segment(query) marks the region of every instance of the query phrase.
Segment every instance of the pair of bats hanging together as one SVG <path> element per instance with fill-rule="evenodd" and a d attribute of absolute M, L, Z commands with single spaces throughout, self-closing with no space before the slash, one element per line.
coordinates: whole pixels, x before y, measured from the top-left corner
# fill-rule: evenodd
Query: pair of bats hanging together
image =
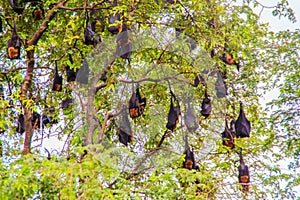
<path fill-rule="evenodd" d="M 237 120 L 232 120 L 230 123 L 230 127 L 228 127 L 228 123 L 226 117 L 225 120 L 225 129 L 222 133 L 221 136 L 222 134 L 223 145 L 228 147 L 230 148 L 234 148 L 235 146 L 234 142 L 235 138 L 243 138 L 250 137 L 251 128 L 251 124 L 249 120 L 247 118 L 244 112 L 242 102 L 240 105 L 240 112 Z"/>
<path fill-rule="evenodd" d="M 224 83 L 224 79 L 226 79 L 226 75 L 219 70 L 217 70 L 217 79 L 215 83 L 216 95 L 218 98 L 222 98 L 226 96 L 228 94 L 227 90 L 227 86 L 225 82 Z M 198 87 L 199 84 L 203 85 L 204 87 L 206 86 L 206 82 L 204 78 L 199 74 L 200 75 L 196 75 L 194 79 L 194 83 L 192 84 L 194 87 Z"/>
<path fill-rule="evenodd" d="M 133 91 L 133 92 L 128 104 L 129 110 L 129 114 L 132 119 L 134 119 L 142 115 L 143 115 L 146 104 L 146 98 L 142 98 L 139 91 L 139 85 L 136 89 L 136 92 Z"/>
<path fill-rule="evenodd" d="M 180 107 L 179 103 L 174 94 L 171 90 L 170 106 L 168 114 L 168 121 L 166 125 L 166 128 L 173 132 L 176 128 L 179 121 L 180 115 L 181 117 Z M 176 106 L 174 105 L 175 101 L 177 105 Z"/>
<path fill-rule="evenodd" d="M 32 13 L 32 16 L 34 20 L 41 20 L 44 16 L 44 11 L 42 3 L 38 0 L 8 0 L 9 3 L 12 8 L 17 14 L 21 15 L 23 13 L 25 5 L 27 2 L 31 2 L 30 6 L 33 7 L 34 7 L 34 9 Z"/>
<path fill-rule="evenodd" d="M 139 91 L 139 86 L 137 86 L 136 91 L 136 92 L 133 91 L 129 101 L 128 104 L 128 111 L 124 105 L 123 108 L 121 115 L 121 119 L 119 131 L 119 141 L 123 144 L 127 146 L 132 140 L 133 142 L 133 132 L 132 132 L 128 115 L 133 119 L 137 118 L 142 115 L 143 115 L 145 109 L 146 103 L 146 98 L 142 98 L 142 97 Z"/>
<path fill-rule="evenodd" d="M 234 141 L 236 136 L 235 128 L 234 127 L 235 121 L 233 120 L 231 121 L 230 126 L 229 128 L 227 120 L 225 117 L 225 130 L 221 133 L 222 137 L 222 143 L 223 145 L 228 147 L 232 149 L 235 147 Z"/>
<path fill-rule="evenodd" d="M 80 69 L 79 70 L 75 70 L 74 68 L 71 69 L 69 65 L 66 66 L 66 70 L 67 82 L 72 82 L 76 80 L 76 81 L 80 83 L 87 84 L 88 82 L 89 71 L 89 67 L 87 62 L 88 61 L 84 60 L 82 65 Z M 60 76 L 58 72 L 57 61 L 55 61 L 55 74 L 54 74 L 52 90 L 55 91 L 62 91 L 63 78 L 61 74 Z M 69 53 L 69 59 L 71 63 L 72 64 L 73 64 L 73 60 L 71 55 Z"/>
<path fill-rule="evenodd" d="M 31 118 L 32 127 L 35 129 L 39 129 L 40 127 L 40 120 L 43 120 L 42 121 L 42 127 L 44 127 L 48 124 L 54 124 L 58 123 L 57 120 L 53 120 L 53 118 L 51 116 L 47 115 L 43 115 L 41 119 L 41 115 L 39 113 L 35 112 L 33 112 Z M 24 116 L 23 114 L 19 114 L 17 122 L 17 126 L 16 131 L 18 133 L 23 134 L 25 130 L 24 123 Z M 54 108 L 53 107 L 50 109 L 50 113 L 52 113 L 54 112 Z"/>
<path fill-rule="evenodd" d="M 23 134 L 25 130 L 24 121 L 24 116 L 23 114 L 19 114 L 17 122 L 17 126 L 16 131 L 18 133 Z M 33 112 L 31 118 L 32 127 L 35 129 L 39 129 L 40 127 L 40 114 L 36 113 L 38 112 Z"/>

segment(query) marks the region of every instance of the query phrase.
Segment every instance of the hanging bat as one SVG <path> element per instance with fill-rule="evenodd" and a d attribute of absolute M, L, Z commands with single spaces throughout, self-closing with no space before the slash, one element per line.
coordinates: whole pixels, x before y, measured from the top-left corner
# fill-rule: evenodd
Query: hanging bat
<path fill-rule="evenodd" d="M 214 49 L 212 49 L 210 53 L 211 58 L 213 58 L 217 55 L 217 51 Z"/>
<path fill-rule="evenodd" d="M 91 19 L 92 17 L 91 26 L 92 30 L 97 33 L 98 32 L 104 32 L 104 18 L 100 10 L 92 10 L 90 13 Z"/>
<path fill-rule="evenodd" d="M 205 79 L 199 74 L 200 75 L 196 75 L 194 79 L 194 83 L 193 86 L 196 87 L 201 83 L 204 87 L 206 84 Z"/>
<path fill-rule="evenodd" d="M 4 91 L 3 86 L 4 85 L 0 84 L 0 100 L 3 99 L 4 99 Z"/>
<path fill-rule="evenodd" d="M 16 131 L 18 133 L 23 134 L 25 130 L 24 123 L 24 115 L 23 114 L 19 114 L 17 122 L 17 126 Z"/>
<path fill-rule="evenodd" d="M 130 64 L 130 56 L 132 52 L 132 43 L 129 39 L 128 28 L 126 24 L 124 23 L 122 26 L 122 31 L 119 33 L 118 33 L 116 41 L 117 41 L 116 54 L 122 58 L 125 59 L 127 59 Z"/>
<path fill-rule="evenodd" d="M 218 98 L 222 98 L 226 96 L 228 94 L 227 90 L 227 86 L 225 82 L 224 81 L 222 74 L 219 70 L 217 73 L 217 80 L 215 84 L 216 94 L 216 95 Z"/>
<path fill-rule="evenodd" d="M 185 155 L 185 159 L 183 163 L 183 168 L 185 168 L 189 170 L 195 169 L 199 169 L 198 165 L 197 167 L 196 165 L 194 155 L 194 153 L 190 148 L 188 144 L 188 137 L 186 134 L 185 139 L 185 149 L 184 153 Z"/>
<path fill-rule="evenodd" d="M 14 26 L 11 39 L 9 40 L 8 40 L 7 44 L 7 48 L 8 58 L 11 60 L 15 59 L 19 59 L 20 57 L 21 40 L 17 33 L 16 26 L 16 24 L 14 24 Z"/>
<path fill-rule="evenodd" d="M 62 101 L 62 109 L 68 109 L 71 105 L 73 103 L 73 99 L 71 98 L 67 98 L 63 100 Z"/>
<path fill-rule="evenodd" d="M 76 81 L 83 84 L 87 84 L 88 83 L 89 73 L 89 66 L 87 61 L 86 59 L 84 60 L 82 65 L 77 73 Z"/>
<path fill-rule="evenodd" d="M 228 123 L 226 119 L 225 120 L 225 129 L 222 133 L 221 136 L 222 134 L 222 143 L 223 145 L 228 147 L 232 149 L 235 147 L 234 140 L 235 135 L 234 134 L 228 126 Z"/>
<path fill-rule="evenodd" d="M 138 86 L 135 93 L 133 92 L 131 97 L 129 101 L 129 114 L 132 119 L 136 118 L 143 114 L 146 104 L 146 98 L 142 98 L 139 92 L 139 88 Z"/>
<path fill-rule="evenodd" d="M 42 116 L 42 121 L 43 127 L 49 125 L 47 124 L 51 124 L 52 119 L 51 116 L 45 115 Z"/>
<path fill-rule="evenodd" d="M 19 14 L 19 15 L 23 13 L 24 9 L 24 8 L 18 5 L 18 1 L 18 0 L 8 0 L 9 3 L 13 10 L 18 14 Z M 19 2 L 22 1 L 20 0 L 19 0 Z"/>
<path fill-rule="evenodd" d="M 71 82 L 76 80 L 77 73 L 77 69 L 76 72 L 74 68 L 72 70 L 68 64 L 66 67 L 67 82 Z M 69 54 L 69 59 L 71 64 L 73 64 L 73 60 L 71 54 Z"/>
<path fill-rule="evenodd" d="M 241 138 L 250 137 L 251 128 L 251 124 L 249 120 L 247 119 L 243 110 L 243 106 L 241 102 L 240 105 L 240 112 L 238 118 L 235 123 L 235 129 L 237 138 Z"/>
<path fill-rule="evenodd" d="M 41 118 L 40 114 L 36 113 L 38 112 L 33 112 L 32 115 L 32 127 L 35 129 L 39 129 L 40 127 L 40 116 Z"/>
<path fill-rule="evenodd" d="M 236 65 L 236 66 L 239 72 L 240 66 L 241 65 L 237 62 L 236 61 L 233 57 L 233 55 L 231 54 L 224 53 L 220 58 L 225 64 L 232 65 Z"/>
<path fill-rule="evenodd" d="M 191 107 L 190 102 L 189 100 L 188 102 L 188 106 L 187 111 L 184 115 L 184 121 L 187 128 L 189 132 L 195 132 L 199 127 L 198 122 L 197 124 L 196 118 Z"/>
<path fill-rule="evenodd" d="M 170 99 L 171 102 L 169 111 L 168 116 L 168 121 L 166 127 L 173 132 L 175 129 L 179 121 L 179 118 L 181 114 L 180 109 L 180 107 L 177 101 L 178 106 L 174 106 L 173 101 L 173 97 L 175 102 L 176 100 L 176 99 L 174 95 L 172 95 L 172 97 Z"/>
<path fill-rule="evenodd" d="M 112 33 L 113 34 L 119 34 L 117 33 L 121 32 L 122 28 L 122 23 L 117 24 L 118 22 L 119 20 L 120 22 L 120 16 L 118 12 L 117 14 L 110 16 L 109 21 L 108 31 Z M 116 7 L 118 4 L 117 0 L 114 0 L 113 5 L 113 7 Z"/>
<path fill-rule="evenodd" d="M 97 35 L 95 31 L 95 27 L 91 25 L 89 25 L 89 17 L 87 13 L 86 15 L 86 26 L 84 30 L 84 44 L 88 45 L 92 45 L 95 46 L 100 43 L 101 43 L 101 37 L 98 35 Z"/>
<path fill-rule="evenodd" d="M 33 17 L 35 21 L 37 21 L 43 19 L 44 15 L 44 10 L 42 5 L 37 3 L 38 2 L 34 2 L 33 4 L 32 2 L 32 6 L 35 6 L 35 8 L 32 14 Z"/>
<path fill-rule="evenodd" d="M 250 189 L 250 176 L 249 169 L 247 165 L 245 165 L 242 154 L 242 150 L 239 155 L 240 157 L 240 167 L 239 165 L 238 170 L 239 174 L 238 175 L 239 183 L 241 183 L 243 188 L 243 191 L 248 192 Z"/>
<path fill-rule="evenodd" d="M 211 101 L 208 97 L 207 91 L 205 91 L 205 97 L 202 101 L 200 114 L 201 113 L 205 118 L 205 119 L 207 118 L 211 115 L 212 107 Z"/>
<path fill-rule="evenodd" d="M 0 17 L 0 33 L 4 32 L 3 31 L 3 26 L 2 17 Z"/>
<path fill-rule="evenodd" d="M 128 142 L 129 143 L 133 141 L 133 134 L 131 129 L 130 124 L 128 117 L 127 109 L 126 109 L 124 105 L 123 108 L 121 119 L 119 130 L 119 141 L 126 146 L 128 146 Z"/>
<path fill-rule="evenodd" d="M 55 61 L 55 73 L 53 81 L 53 85 L 52 90 L 55 91 L 62 91 L 62 80 L 63 80 L 62 76 L 61 76 L 58 74 L 57 61 Z"/>

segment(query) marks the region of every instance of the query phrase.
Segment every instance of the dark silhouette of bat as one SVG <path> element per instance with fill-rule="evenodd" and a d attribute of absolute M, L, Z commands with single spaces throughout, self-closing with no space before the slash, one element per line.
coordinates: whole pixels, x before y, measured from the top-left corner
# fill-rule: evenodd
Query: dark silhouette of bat
<path fill-rule="evenodd" d="M 251 128 L 251 124 L 249 120 L 247 119 L 243 110 L 243 106 L 241 102 L 240 105 L 240 112 L 238 118 L 235 123 L 235 129 L 237 138 L 241 138 L 250 137 Z"/>
<path fill-rule="evenodd" d="M 125 59 L 127 59 L 130 64 L 130 56 L 132 52 L 132 43 L 129 39 L 129 35 L 128 33 L 129 31 L 127 26 L 124 22 L 122 26 L 122 31 L 119 33 L 118 33 L 116 41 L 117 41 L 116 54 L 122 58 Z"/>
<path fill-rule="evenodd" d="M 184 121 L 187 128 L 189 132 L 195 132 L 199 127 L 198 123 L 197 122 L 196 118 L 190 104 L 190 102 L 188 99 L 188 106 L 187 111 L 184 115 Z"/>
<path fill-rule="evenodd" d="M 11 39 L 7 41 L 7 48 L 8 58 L 11 60 L 15 59 L 19 59 L 20 57 L 21 40 L 17 33 L 16 27 L 16 23 L 14 23 L 14 26 Z"/>
<path fill-rule="evenodd" d="M 224 81 L 222 73 L 219 71 L 217 71 L 217 80 L 215 84 L 216 94 L 216 95 L 218 98 L 222 98 L 224 97 L 228 94 L 227 91 L 227 87 L 225 82 Z"/>
<path fill-rule="evenodd" d="M 232 54 L 230 54 L 224 53 L 220 58 L 225 64 L 232 65 L 236 65 L 236 66 L 239 72 L 240 69 L 240 65 L 238 61 L 237 63 L 235 59 L 234 59 Z"/>
<path fill-rule="evenodd" d="M 47 108 L 49 107 L 45 106 L 45 110 L 47 112 L 43 114 L 45 115 L 42 116 L 42 122 L 43 128 L 49 124 L 54 124 L 58 123 L 58 121 L 48 114 L 54 113 L 55 109 L 54 107 Z"/>
<path fill-rule="evenodd" d="M 4 32 L 3 31 L 3 26 L 2 17 L 0 17 L 0 33 Z"/>
<path fill-rule="evenodd" d="M 121 120 L 119 130 L 119 141 L 126 146 L 128 146 L 128 142 L 129 144 L 132 140 L 133 142 L 133 134 L 131 129 L 130 122 L 128 116 L 127 110 L 125 106 L 123 106 L 123 108 L 121 116 Z"/>
<path fill-rule="evenodd" d="M 55 61 L 55 73 L 53 81 L 53 85 L 52 90 L 55 91 L 62 91 L 62 83 L 63 79 L 62 76 L 61 76 L 58 74 L 57 61 Z"/>
<path fill-rule="evenodd" d="M 4 99 L 4 89 L 2 84 L 0 84 L 0 99 Z"/>
<path fill-rule="evenodd" d="M 17 126 L 16 131 L 18 133 L 23 134 L 25 130 L 24 123 L 24 115 L 23 114 L 19 114 L 17 122 Z"/>
<path fill-rule="evenodd" d="M 185 139 L 185 149 L 184 153 L 185 155 L 185 159 L 183 163 L 183 168 L 185 168 L 189 170 L 196 169 L 196 170 L 200 168 L 197 166 L 196 165 L 194 156 L 194 152 L 190 149 L 188 142 L 188 137 L 186 134 Z"/>
<path fill-rule="evenodd" d="M 44 10 L 42 4 L 37 2 L 33 2 L 32 5 L 33 6 L 35 6 L 35 8 L 32 14 L 33 17 L 35 21 L 43 19 L 44 15 Z"/>
<path fill-rule="evenodd" d="M 201 113 L 205 118 L 207 118 L 211 115 L 212 107 L 211 101 L 208 97 L 207 91 L 205 89 L 205 97 L 202 101 L 200 114 Z"/>
<path fill-rule="evenodd" d="M 89 73 L 90 69 L 89 71 L 89 66 L 87 60 L 84 60 L 82 65 L 78 71 L 77 73 L 76 80 L 77 82 L 81 83 L 86 84 L 88 83 Z"/>
<path fill-rule="evenodd" d="M 86 13 L 86 26 L 84 30 L 84 44 L 88 45 L 92 45 L 95 46 L 100 43 L 101 43 L 101 38 L 100 36 L 96 34 L 95 30 L 95 26 L 91 25 L 89 25 L 89 17 L 87 11 Z"/>
<path fill-rule="evenodd" d="M 234 140 L 235 135 L 228 126 L 228 123 L 225 117 L 225 129 L 222 133 L 222 144 L 232 149 L 235 147 Z"/>
<path fill-rule="evenodd" d="M 20 15 L 21 14 L 23 13 L 24 9 L 24 7 L 21 7 L 19 4 L 20 0 L 8 0 L 9 3 L 13 10 Z"/>
<path fill-rule="evenodd" d="M 72 70 L 68 64 L 66 67 L 66 70 L 67 82 L 71 82 L 76 80 L 77 72 L 78 71 L 73 68 Z M 69 55 L 69 59 L 71 64 L 73 64 L 73 59 L 70 53 Z"/>
<path fill-rule="evenodd" d="M 175 102 L 176 100 L 175 95 L 171 92 L 172 95 L 170 99 L 170 107 L 168 115 L 168 121 L 166 127 L 173 132 L 175 129 L 179 121 L 179 118 L 181 114 L 180 109 L 180 107 L 178 101 L 177 102 L 178 105 L 176 106 L 174 106 L 173 101 L 173 97 Z"/>
<path fill-rule="evenodd" d="M 40 121 L 41 115 L 39 113 L 35 112 L 33 112 L 32 115 L 32 125 L 34 129 L 39 129 L 40 127 Z"/>
<path fill-rule="evenodd" d="M 142 115 L 144 111 L 146 104 L 146 98 L 142 98 L 139 91 L 139 87 L 137 87 L 136 92 L 133 92 L 131 97 L 129 101 L 129 114 L 132 119 L 136 118 Z"/>
<path fill-rule="evenodd" d="M 62 101 L 62 109 L 68 109 L 71 105 L 73 103 L 73 99 L 68 97 L 69 98 L 67 98 L 63 100 Z"/>
<path fill-rule="evenodd" d="M 242 184 L 243 190 L 244 191 L 248 192 L 250 189 L 250 176 L 249 169 L 247 165 L 245 165 L 242 154 L 242 150 L 239 154 L 240 158 L 240 164 L 238 168 L 238 172 L 239 172 L 238 176 L 239 182 L 240 183 Z"/>
<path fill-rule="evenodd" d="M 194 79 L 194 83 L 193 86 L 196 87 L 201 83 L 204 87 L 206 84 L 205 79 L 199 74 L 200 75 L 196 75 Z"/>
<path fill-rule="evenodd" d="M 117 24 L 115 24 L 119 22 L 117 21 L 120 21 L 120 14 L 118 13 L 114 15 L 112 15 L 110 16 L 109 21 L 108 31 L 112 33 L 113 34 L 119 34 L 117 33 L 121 32 L 122 28 L 122 23 Z M 117 0 L 114 0 L 113 5 L 113 7 L 116 7 L 118 4 Z"/>

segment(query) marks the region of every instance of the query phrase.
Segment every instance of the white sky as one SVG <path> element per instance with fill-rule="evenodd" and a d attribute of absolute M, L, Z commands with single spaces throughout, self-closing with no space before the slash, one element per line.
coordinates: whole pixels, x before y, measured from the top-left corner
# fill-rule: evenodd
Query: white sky
<path fill-rule="evenodd" d="M 272 14 L 273 9 L 264 9 L 262 14 L 261 16 L 261 20 L 264 22 L 269 22 L 270 24 L 271 29 L 276 32 L 280 31 L 281 30 L 285 30 L 287 29 L 292 30 L 299 29 L 300 27 L 300 4 L 299 6 L 300 1 L 298 0 L 288 0 L 289 2 L 289 6 L 294 10 L 297 21 L 298 22 L 294 23 L 290 22 L 287 18 L 281 17 L 280 20 L 278 16 L 274 17 Z M 265 6 L 274 6 L 280 0 L 258 0 L 258 2 L 259 2 Z M 257 9 L 258 11 L 260 10 L 258 9 Z"/>
<path fill-rule="evenodd" d="M 300 28 L 300 9 L 299 0 L 288 0 L 289 2 L 289 7 L 291 7 L 294 11 L 296 18 L 297 22 L 295 23 L 290 22 L 287 17 L 283 17 L 279 18 L 278 16 L 273 16 L 272 12 L 275 8 L 268 9 L 266 7 L 263 11 L 261 15 L 261 19 L 259 19 L 263 22 L 268 22 L 271 30 L 275 32 L 277 32 L 285 30 L 289 30 L 293 31 Z M 262 104 L 264 105 L 274 99 L 276 99 L 279 95 L 279 90 L 277 89 L 272 89 L 266 93 L 265 97 L 260 99 Z M 265 6 L 270 7 L 276 5 L 279 0 L 258 0 L 258 2 Z M 258 13 L 257 14 L 261 11 L 261 7 L 259 7 L 254 10 Z"/>

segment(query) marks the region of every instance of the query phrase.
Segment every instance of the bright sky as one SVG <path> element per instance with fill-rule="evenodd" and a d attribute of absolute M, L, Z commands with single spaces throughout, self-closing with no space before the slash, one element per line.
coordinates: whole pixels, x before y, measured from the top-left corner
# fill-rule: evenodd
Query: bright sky
<path fill-rule="evenodd" d="M 264 9 L 262 14 L 261 16 L 261 20 L 265 22 L 269 22 L 270 24 L 271 29 L 276 32 L 281 30 L 285 30 L 287 29 L 292 30 L 299 29 L 300 27 L 300 13 L 299 0 L 288 0 L 289 2 L 289 7 L 290 7 L 294 10 L 297 21 L 298 22 L 294 23 L 290 22 L 287 18 L 281 17 L 280 20 L 278 16 L 274 17 L 272 14 L 273 9 Z M 259 2 L 265 6 L 272 6 L 276 5 L 279 0 L 258 0 L 258 2 Z M 260 10 L 261 9 L 257 9 L 259 13 Z"/>
<path fill-rule="evenodd" d="M 261 15 L 261 19 L 259 19 L 263 22 L 268 22 L 271 30 L 275 32 L 283 31 L 284 30 L 288 30 L 286 29 L 293 31 L 300 28 L 300 13 L 299 0 L 288 0 L 289 2 L 289 7 L 293 9 L 296 17 L 297 22 L 295 23 L 290 22 L 287 17 L 283 17 L 279 18 L 278 16 L 273 16 L 272 12 L 274 8 L 267 9 L 267 8 L 264 9 Z M 265 98 L 261 98 L 261 103 L 264 105 L 279 96 L 279 90 L 277 89 L 273 89 L 266 93 Z M 276 5 L 279 0 L 258 0 L 258 2 L 265 6 L 270 7 Z M 257 14 L 261 11 L 261 7 L 259 7 L 254 10 L 258 13 Z"/>

